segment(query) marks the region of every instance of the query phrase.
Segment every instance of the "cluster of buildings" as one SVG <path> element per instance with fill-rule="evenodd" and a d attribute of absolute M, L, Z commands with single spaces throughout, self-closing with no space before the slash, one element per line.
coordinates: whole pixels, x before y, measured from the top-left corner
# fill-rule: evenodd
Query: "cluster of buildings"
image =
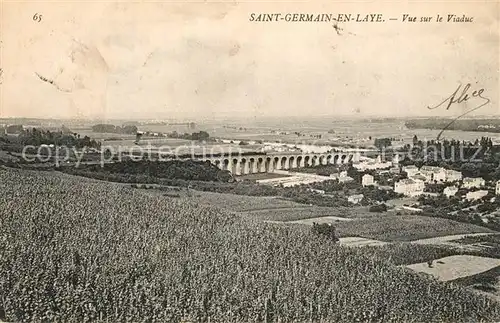
<path fill-rule="evenodd" d="M 276 186 L 281 185 L 284 187 L 290 187 L 305 184 L 310 184 L 318 182 L 322 182 L 330 179 L 331 178 L 319 175 L 304 173 L 285 171 L 287 170 L 274 170 L 274 174 L 281 174 L 285 177 L 271 178 L 256 180 L 260 184 L 266 184 Z M 317 193 L 324 194 L 324 191 L 318 190 L 317 189 Z"/>
<path fill-rule="evenodd" d="M 397 154 L 393 157 L 395 158 L 391 161 L 382 161 L 382 159 L 380 155 L 375 159 L 370 158 L 366 157 L 363 156 L 359 157 L 359 162 L 353 164 L 353 167 L 360 171 L 373 170 L 389 168 L 395 166 L 399 164 L 399 158 Z"/>
<path fill-rule="evenodd" d="M 330 174 L 330 178 L 333 179 L 337 179 L 340 183 L 344 183 L 354 181 L 354 179 L 353 178 L 348 176 L 347 173 L 347 171 L 343 171 L 339 173 Z"/>
<path fill-rule="evenodd" d="M 488 194 L 488 191 L 484 189 L 486 184 L 485 180 L 480 177 L 469 177 L 463 178 L 462 173 L 458 171 L 445 169 L 441 167 L 429 166 L 423 166 L 419 169 L 413 165 L 402 167 L 403 171 L 407 173 L 407 178 L 399 181 L 394 184 L 394 192 L 409 196 L 418 196 L 424 194 L 424 191 L 426 184 L 438 183 L 456 183 L 455 186 L 449 186 L 444 189 L 443 193 L 446 197 L 450 197 L 454 196 L 458 193 L 460 184 L 462 188 L 469 189 L 479 189 L 477 190 L 468 192 L 465 197 L 468 200 L 477 200 L 482 198 Z M 500 181 L 496 181 L 495 191 L 496 195 L 500 195 Z"/>
<path fill-rule="evenodd" d="M 285 144 L 273 143 L 267 143 L 259 150 L 262 152 L 302 152 L 299 148 L 295 146 L 293 147 L 289 145 Z M 234 143 L 240 143 L 235 141 Z M 251 144 L 255 144 L 255 142 L 253 143 L 249 143 Z"/>
<path fill-rule="evenodd" d="M 425 184 L 423 180 L 412 178 L 406 178 L 408 179 L 403 179 L 395 183 L 394 184 L 394 191 L 397 193 L 403 194 L 407 196 L 417 196 L 423 194 L 425 186 Z"/>
<path fill-rule="evenodd" d="M 458 171 L 451 170 L 445 169 L 441 167 L 429 166 L 423 166 L 419 169 L 414 165 L 410 165 L 402 168 L 403 171 L 407 173 L 408 178 L 418 179 L 423 181 L 426 183 L 436 183 L 451 182 L 460 181 L 462 178 L 462 173 Z"/>
<path fill-rule="evenodd" d="M 417 196 L 423 194 L 426 183 L 437 183 L 454 182 L 462 180 L 462 173 L 457 171 L 445 169 L 441 167 L 429 166 L 422 166 L 420 169 L 414 165 L 408 165 L 410 166 L 405 166 L 401 169 L 407 174 L 407 178 L 399 181 L 394 184 L 394 191 L 397 193 L 403 194 L 407 196 Z M 470 179 L 465 179 L 464 182 L 467 181 Z"/>

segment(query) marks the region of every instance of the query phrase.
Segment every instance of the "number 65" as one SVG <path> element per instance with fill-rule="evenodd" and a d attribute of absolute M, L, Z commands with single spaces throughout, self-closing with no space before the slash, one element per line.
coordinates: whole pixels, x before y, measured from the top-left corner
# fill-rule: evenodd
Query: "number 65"
<path fill-rule="evenodd" d="M 36 14 L 33 16 L 33 21 L 36 21 L 41 22 L 42 18 L 42 15 L 37 14 L 39 13 L 34 13 Z"/>

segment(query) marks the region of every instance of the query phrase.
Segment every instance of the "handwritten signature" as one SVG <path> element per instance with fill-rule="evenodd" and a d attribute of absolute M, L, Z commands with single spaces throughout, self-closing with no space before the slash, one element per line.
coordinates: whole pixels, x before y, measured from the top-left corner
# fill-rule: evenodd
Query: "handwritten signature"
<path fill-rule="evenodd" d="M 490 103 L 490 99 L 482 95 L 486 89 L 483 88 L 476 90 L 469 94 L 469 91 L 471 87 L 471 83 L 467 83 L 463 88 L 461 83 L 458 87 L 450 96 L 443 101 L 437 105 L 433 107 L 428 106 L 427 108 L 431 110 L 439 108 L 447 104 L 446 109 L 448 111 L 453 104 L 459 104 L 467 101 L 473 98 L 478 98 L 483 100 L 482 104 L 467 111 L 458 116 L 445 126 L 437 136 L 438 141 L 443 132 L 459 119 L 473 112 Z M 461 93 L 458 92 L 462 89 Z"/>

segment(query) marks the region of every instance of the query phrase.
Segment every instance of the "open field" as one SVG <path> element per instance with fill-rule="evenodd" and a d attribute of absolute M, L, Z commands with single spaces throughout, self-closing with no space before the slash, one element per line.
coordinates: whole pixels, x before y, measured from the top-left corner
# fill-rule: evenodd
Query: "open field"
<path fill-rule="evenodd" d="M 383 214 L 379 217 L 375 217 L 347 222 L 339 222 L 336 224 L 337 230 L 341 237 L 350 237 L 355 236 L 385 241 L 409 241 L 440 236 L 444 236 L 469 233 L 482 233 L 495 232 L 486 228 L 470 224 L 458 222 L 446 219 L 413 215 L 385 215 Z"/>
<path fill-rule="evenodd" d="M 166 187 L 162 187 L 162 190 L 147 190 L 147 193 L 156 196 L 174 194 L 179 197 L 182 201 L 199 203 L 200 205 L 213 206 L 237 213 L 247 218 L 262 221 L 290 221 L 331 216 L 343 218 L 360 218 L 373 217 L 379 215 L 368 212 L 368 207 L 355 207 L 351 208 L 343 207 L 323 207 L 303 204 L 277 197 L 268 197 L 250 196 L 231 194 L 206 192 L 182 189 L 175 187 L 171 187 L 168 191 Z M 148 186 L 154 187 L 153 184 Z"/>
<path fill-rule="evenodd" d="M 370 218 L 380 216 L 380 214 L 370 213 L 367 207 L 355 207 L 351 208 L 343 207 L 328 207 L 312 206 L 295 202 L 277 197 L 259 197 L 231 194 L 206 192 L 191 190 L 189 191 L 184 188 L 174 187 L 168 188 L 162 185 L 162 190 L 152 189 L 145 191 L 149 194 L 156 196 L 176 196 L 181 201 L 189 203 L 193 202 L 206 206 L 211 206 L 224 209 L 228 211 L 235 212 L 249 219 L 272 222 L 283 223 L 290 223 L 290 221 L 296 221 L 305 220 L 304 224 L 308 224 L 312 225 L 308 219 L 324 218 L 316 222 L 321 222 L 333 220 L 350 220 L 362 218 Z M 149 187 L 154 187 L 159 185 L 148 184 Z"/>
<path fill-rule="evenodd" d="M 341 221 L 351 221 L 354 219 L 340 217 L 332 216 L 325 216 L 323 217 L 307 218 L 298 220 L 290 221 L 283 221 L 269 220 L 265 220 L 263 221 L 268 223 L 283 224 L 299 224 L 312 226 L 315 223 L 319 224 L 328 223 L 335 223 Z"/>
<path fill-rule="evenodd" d="M 345 218 L 341 208 L 337 208 L 313 206 L 306 205 L 296 203 L 299 204 L 285 208 L 271 208 L 252 210 L 239 213 L 247 217 L 263 221 L 280 221 L 284 223 L 290 223 L 287 221 L 294 221 L 313 218 L 336 217 L 348 219 L 349 218 Z"/>
<path fill-rule="evenodd" d="M 487 241 L 495 238 L 498 242 L 499 237 L 498 234 L 490 231 L 484 233 L 478 232 L 480 233 L 473 233 L 452 235 L 444 237 L 437 237 L 417 240 L 412 242 L 418 244 L 433 244 L 450 243 L 456 245 L 462 244 L 467 245 L 473 245 L 472 241 Z"/>
<path fill-rule="evenodd" d="M 480 273 L 485 272 L 498 266 L 500 266 L 500 259 L 466 255 L 456 255 L 434 260 L 432 267 L 428 266 L 427 262 L 414 264 L 406 266 L 406 267 L 418 272 L 422 272 L 433 276 L 442 281 L 448 281 L 479 274 Z"/>
<path fill-rule="evenodd" d="M 425 262 L 454 255 L 468 254 L 467 251 L 440 245 L 419 245 L 406 242 L 396 242 L 377 246 L 363 248 L 363 251 L 378 257 L 383 258 L 392 264 L 397 265 L 409 265 L 417 263 Z"/>
<path fill-rule="evenodd" d="M 377 240 L 369 239 L 358 237 L 344 237 L 346 238 L 341 238 L 339 239 L 339 243 L 344 246 L 353 247 L 357 247 L 376 246 L 383 246 L 389 243 L 387 242 Z"/>
<path fill-rule="evenodd" d="M 386 258 L 366 251 L 362 248 L 344 248 L 324 237 L 313 235 L 307 226 L 280 226 L 250 221 L 220 210 L 161 196 L 154 196 L 129 187 L 75 178 L 54 176 L 50 173 L 40 173 L 6 170 L 1 169 L 0 177 L 0 299 L 6 321 L 120 322 L 133 321 L 179 322 L 184 321 L 238 322 L 249 320 L 275 322 L 307 321 L 340 322 L 368 321 L 375 322 L 459 322 L 496 321 L 500 319 L 500 304 L 461 287 L 434 281 L 390 264 Z"/>
<path fill-rule="evenodd" d="M 260 210 L 264 209 L 267 210 L 286 208 L 304 207 L 305 205 L 294 202 L 275 197 L 257 197 L 240 195 L 208 192 L 194 191 L 191 197 L 185 197 L 193 202 L 195 202 L 204 205 L 217 207 L 225 209 L 229 211 L 238 212 Z"/>
<path fill-rule="evenodd" d="M 246 216 L 257 219 L 271 221 L 291 221 L 314 218 L 327 217 L 331 216 L 349 219 L 366 219 L 377 218 L 381 216 L 379 213 L 368 212 L 368 207 L 326 207 L 312 206 L 291 202 L 297 205 L 293 205 L 289 208 L 276 208 L 263 206 L 259 208 L 240 213 Z"/>
<path fill-rule="evenodd" d="M 228 124 L 236 127 L 238 129 L 224 128 L 219 124 L 196 125 L 198 128 L 209 132 L 212 136 L 217 137 L 215 136 L 238 139 L 251 139 L 257 137 L 257 139 L 264 139 L 268 141 L 307 142 L 315 142 L 319 144 L 323 142 L 344 142 L 350 139 L 354 142 L 361 142 L 365 143 L 369 135 L 374 138 L 381 137 L 394 137 L 398 139 L 403 139 L 403 143 L 411 143 L 412 138 L 415 134 L 420 138 L 433 139 L 437 137 L 439 130 L 417 129 L 409 129 L 404 125 L 405 119 L 395 120 L 383 120 L 383 122 L 372 122 L 375 120 L 365 119 L 350 119 L 342 120 L 332 117 L 326 117 L 324 118 L 306 118 L 283 120 L 280 119 L 278 124 L 275 120 L 264 121 L 249 125 L 248 122 Z M 445 138 L 460 138 L 460 140 L 474 140 L 483 136 L 500 138 L 500 135 L 494 133 L 482 132 L 452 131 L 446 130 L 441 137 Z M 322 138 L 318 140 L 309 137 L 308 134 L 322 134 Z M 270 130 L 287 131 L 291 134 L 272 134 Z M 297 131 L 307 135 L 303 137 L 298 137 L 292 133 Z M 334 130 L 334 133 L 327 133 L 328 130 Z M 240 127 L 246 128 L 246 130 L 239 130 Z M 154 131 L 160 131 L 159 128 Z"/>
<path fill-rule="evenodd" d="M 315 223 L 319 224 L 328 223 L 333 223 L 341 221 L 353 221 L 353 219 L 333 216 L 326 216 L 324 217 L 311 218 L 305 219 L 297 220 L 289 222 L 290 223 L 299 224 L 303 224 L 312 226 Z"/>
<path fill-rule="evenodd" d="M 333 216 L 313 217 L 309 212 L 314 212 L 314 209 L 296 210 L 296 214 L 292 210 L 275 210 L 274 216 L 271 210 L 267 211 L 268 218 L 278 218 L 280 212 L 294 214 L 299 218 L 301 213 L 311 216 L 304 217 L 299 220 L 263 220 L 271 223 L 285 225 L 300 224 L 310 226 L 314 223 L 332 223 L 337 229 L 341 244 L 347 245 L 360 246 L 368 245 L 373 246 L 386 244 L 390 242 L 407 242 L 418 245 L 448 245 L 447 242 L 454 240 L 461 236 L 479 234 L 477 235 L 491 234 L 494 232 L 486 228 L 469 224 L 438 218 L 430 218 L 412 215 L 386 216 L 382 218 L 375 217 L 362 219 L 350 218 L 345 218 Z M 245 212 L 247 214 L 262 213 L 258 211 L 256 212 Z M 283 215 L 282 218 L 293 218 L 289 215 Z M 448 244 L 452 247 L 459 246 L 456 244 Z M 458 236 L 459 232 L 467 232 Z"/>
<path fill-rule="evenodd" d="M 330 216 L 335 216 L 343 218 L 347 216 L 351 218 L 370 216 L 374 216 L 374 213 L 369 213 L 365 207 L 354 208 L 338 207 L 339 208 L 313 206 L 295 202 L 279 197 L 265 197 L 199 191 L 178 187 L 153 184 L 138 184 L 138 188 L 150 188 L 142 190 L 144 193 L 154 196 L 165 196 L 176 197 L 179 201 L 187 203 L 196 203 L 200 205 L 220 208 L 231 212 L 235 212 L 247 218 L 262 221 L 289 221 Z M 54 176 L 63 176 L 69 178 L 82 178 L 63 173 L 54 173 Z M 112 184 L 128 187 L 132 184 L 114 183 Z"/>

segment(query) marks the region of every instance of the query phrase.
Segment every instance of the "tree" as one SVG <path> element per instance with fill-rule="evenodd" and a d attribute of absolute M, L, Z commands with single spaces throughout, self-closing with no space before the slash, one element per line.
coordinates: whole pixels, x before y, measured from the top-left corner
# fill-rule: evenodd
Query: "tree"
<path fill-rule="evenodd" d="M 133 125 L 127 125 L 121 128 L 121 132 L 125 134 L 136 134 L 138 130 L 137 126 Z"/>
<path fill-rule="evenodd" d="M 336 227 L 334 225 L 325 223 L 321 224 L 313 223 L 312 231 L 316 234 L 325 236 L 336 242 L 340 241 L 336 231 Z"/>
<path fill-rule="evenodd" d="M 110 124 L 97 124 L 91 127 L 93 132 L 110 133 L 114 133 L 116 132 L 116 128 L 114 125 Z"/>
<path fill-rule="evenodd" d="M 380 150 L 382 150 L 384 148 L 391 146 L 392 142 L 390 138 L 376 138 L 374 143 L 375 147 L 376 147 Z"/>
<path fill-rule="evenodd" d="M 23 132 L 23 126 L 21 125 L 10 125 L 6 127 L 6 133 L 11 134 L 19 134 Z"/>
<path fill-rule="evenodd" d="M 209 139 L 209 137 L 210 137 L 208 133 L 204 131 L 200 131 L 191 134 L 191 140 L 194 140 L 201 141 Z"/>

